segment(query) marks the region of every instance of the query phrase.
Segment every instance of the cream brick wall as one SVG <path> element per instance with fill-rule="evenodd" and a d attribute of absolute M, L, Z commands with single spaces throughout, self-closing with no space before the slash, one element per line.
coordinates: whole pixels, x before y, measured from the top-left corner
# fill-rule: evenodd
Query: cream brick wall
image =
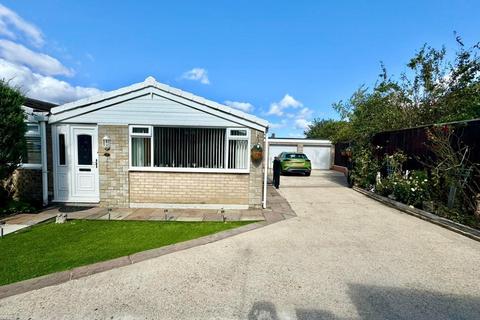
<path fill-rule="evenodd" d="M 100 205 L 105 207 L 109 206 L 114 207 L 129 207 L 129 194 L 128 169 L 129 165 L 128 146 L 128 126 L 98 125 L 99 167 L 100 197 Z M 103 143 L 102 139 L 107 134 L 111 139 L 111 149 L 109 152 L 109 156 L 105 156 L 105 152 L 103 148 Z"/>
<path fill-rule="evenodd" d="M 228 204 L 247 205 L 258 208 L 262 205 L 263 182 L 263 161 L 255 163 L 251 162 L 249 174 L 218 173 L 157 172 L 135 171 L 129 173 L 128 140 L 128 126 L 99 125 L 98 130 L 100 189 L 100 206 L 128 207 L 130 203 L 168 203 L 191 204 Z M 265 150 L 263 133 L 252 129 L 251 134 L 251 144 L 260 143 Z M 109 157 L 105 156 L 102 144 L 102 139 L 106 134 L 111 138 L 112 144 Z"/>
<path fill-rule="evenodd" d="M 232 204 L 245 205 L 249 204 L 249 174 L 200 173 L 172 172 L 130 172 L 130 199 L 131 203 L 168 203 L 191 204 Z"/>
<path fill-rule="evenodd" d="M 42 204 L 42 171 L 35 169 L 24 169 L 18 168 L 14 173 L 11 180 L 7 181 L 0 181 L 6 188 L 13 192 L 13 197 L 18 200 L 21 200 L 40 205 Z"/>
<path fill-rule="evenodd" d="M 255 208 L 260 208 L 262 205 L 263 185 L 264 159 L 255 163 L 256 162 L 251 161 L 250 165 L 249 184 L 249 206 Z M 265 152 L 265 147 L 264 140 L 265 136 L 264 133 L 256 130 L 251 130 L 251 147 L 255 144 L 260 144 Z"/>

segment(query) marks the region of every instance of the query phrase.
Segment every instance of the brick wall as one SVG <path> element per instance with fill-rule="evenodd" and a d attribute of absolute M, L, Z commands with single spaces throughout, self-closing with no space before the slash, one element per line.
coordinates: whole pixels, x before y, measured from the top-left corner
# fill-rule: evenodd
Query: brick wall
<path fill-rule="evenodd" d="M 40 205 L 43 203 L 42 169 L 19 168 L 14 173 L 7 188 L 13 191 L 13 197 L 18 200 L 21 200 Z M 52 145 L 52 137 L 51 126 L 47 125 L 46 130 L 47 160 L 48 191 L 50 201 L 53 197 L 53 168 Z"/>
<path fill-rule="evenodd" d="M 249 201 L 248 197 L 249 193 L 249 174 L 202 173 L 172 172 L 130 172 L 130 199 L 131 203 L 168 203 L 191 204 L 229 204 L 248 205 Z"/>
<path fill-rule="evenodd" d="M 11 181 L 14 192 L 12 196 L 16 199 L 38 204 L 42 204 L 42 171 L 35 169 L 17 169 L 14 173 Z"/>
<path fill-rule="evenodd" d="M 129 192 L 128 188 L 129 184 L 128 177 L 128 126 L 98 125 L 99 171 L 100 193 L 100 205 L 106 207 L 106 206 L 117 207 L 129 207 Z M 107 134 L 111 140 L 111 148 L 109 152 L 109 156 L 106 156 L 103 147 L 103 138 Z"/>
<path fill-rule="evenodd" d="M 146 172 L 136 171 L 128 173 L 128 126 L 108 126 L 100 125 L 98 130 L 100 189 L 100 206 L 128 207 L 130 203 L 168 203 L 191 204 L 227 204 L 248 205 L 252 207 L 261 207 L 263 188 L 263 162 L 251 163 L 249 174 L 216 173 L 159 172 Z M 264 133 L 252 129 L 251 134 L 251 144 L 260 143 L 264 148 Z M 106 134 L 111 138 L 112 144 L 109 158 L 104 155 L 102 140 Z"/>
<path fill-rule="evenodd" d="M 256 162 L 251 161 L 250 167 L 249 184 L 249 206 L 255 208 L 260 208 L 262 204 L 263 186 L 263 180 L 264 176 L 263 174 L 264 170 L 263 166 L 264 162 L 263 160 Z M 265 152 L 264 137 L 264 133 L 256 130 L 251 130 L 251 147 L 255 144 L 260 144 Z"/>

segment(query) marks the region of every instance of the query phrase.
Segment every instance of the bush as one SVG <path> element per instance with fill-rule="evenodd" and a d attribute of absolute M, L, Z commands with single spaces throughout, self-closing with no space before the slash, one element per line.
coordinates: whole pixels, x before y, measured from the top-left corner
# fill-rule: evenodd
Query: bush
<path fill-rule="evenodd" d="M 426 172 L 422 171 L 414 171 L 406 177 L 402 176 L 400 178 L 396 177 L 393 183 L 393 195 L 395 199 L 403 203 L 417 207 L 421 208 L 424 201 L 430 200 L 429 191 L 429 183 L 428 177 Z"/>
<path fill-rule="evenodd" d="M 353 155 L 354 167 L 352 172 L 352 176 L 354 180 L 355 185 L 370 190 L 374 189 L 377 173 L 380 169 L 380 165 L 374 156 L 372 151 L 369 146 L 357 146 L 354 148 Z"/>
<path fill-rule="evenodd" d="M 383 178 L 385 179 L 381 179 L 376 183 L 375 188 L 375 192 L 385 197 L 388 197 L 392 195 L 394 190 L 394 188 L 393 179 L 387 178 Z"/>
<path fill-rule="evenodd" d="M 21 162 L 22 157 L 26 152 L 25 131 L 26 133 L 25 114 L 21 107 L 24 102 L 24 96 L 17 90 L 12 88 L 4 81 L 0 79 L 0 111 L 2 115 L 0 118 L 0 181 L 9 178 Z"/>
<path fill-rule="evenodd" d="M 30 204 L 24 201 L 12 200 L 7 200 L 6 205 L 1 207 L 0 208 L 0 216 L 18 213 L 32 213 L 36 212 L 36 208 Z"/>
<path fill-rule="evenodd" d="M 424 202 L 430 200 L 430 193 L 429 191 L 430 185 L 427 173 L 424 171 L 414 171 L 404 175 L 397 173 L 392 174 L 385 178 L 378 181 L 375 187 L 375 192 L 383 196 L 387 196 L 405 204 L 421 208 Z"/>

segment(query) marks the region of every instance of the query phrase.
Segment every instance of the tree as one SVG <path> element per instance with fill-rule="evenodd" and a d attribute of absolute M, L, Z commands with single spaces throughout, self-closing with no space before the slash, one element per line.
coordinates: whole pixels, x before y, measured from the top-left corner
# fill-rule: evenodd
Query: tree
<path fill-rule="evenodd" d="M 381 72 L 375 85 L 370 89 L 364 86 L 355 91 L 347 101 L 334 102 L 333 107 L 344 121 L 348 122 L 350 136 L 355 143 L 359 145 L 368 144 L 372 136 L 378 132 L 431 124 L 480 118 L 480 43 L 470 48 L 466 48 L 458 35 L 456 39 L 460 48 L 455 54 L 453 61 L 448 60 L 445 48 L 437 49 L 424 45 L 410 60 L 407 66 L 410 72 L 401 74 L 399 78 L 395 79 L 388 76 L 385 66 L 381 64 Z"/>
<path fill-rule="evenodd" d="M 0 80 L 0 167 L 0 182 L 10 177 L 21 162 L 22 158 L 26 151 L 25 131 L 26 133 L 25 114 L 21 107 L 25 101 L 24 97 L 18 89 L 11 88 L 6 81 Z"/>
<path fill-rule="evenodd" d="M 330 119 L 322 119 L 318 118 L 313 120 L 312 124 L 310 124 L 308 128 L 304 133 L 307 138 L 316 139 L 326 139 L 331 140 L 335 142 L 342 141 L 346 141 L 350 140 L 349 123 L 345 121 L 341 121 Z"/>

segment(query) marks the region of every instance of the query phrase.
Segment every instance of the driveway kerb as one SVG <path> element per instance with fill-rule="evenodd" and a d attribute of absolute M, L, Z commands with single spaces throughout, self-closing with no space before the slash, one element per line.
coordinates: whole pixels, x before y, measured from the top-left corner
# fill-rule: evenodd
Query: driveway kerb
<path fill-rule="evenodd" d="M 421 219 L 432 223 L 445 228 L 449 230 L 460 234 L 469 238 L 480 242 L 480 231 L 474 229 L 465 225 L 461 224 L 420 209 L 412 207 L 363 189 L 357 187 L 353 187 L 354 190 L 365 195 L 386 205 Z"/>
<path fill-rule="evenodd" d="M 62 271 L 14 283 L 0 286 L 0 299 L 49 286 L 57 285 L 72 280 L 77 279 L 117 268 L 126 266 L 172 253 L 211 243 L 273 224 L 296 216 L 287 201 L 279 195 L 277 191 L 271 187 L 270 191 L 276 202 L 284 202 L 288 209 L 281 212 L 269 211 L 268 209 L 264 211 L 266 221 L 256 222 L 236 228 L 223 231 L 206 236 L 162 247 L 135 253 L 130 255 L 117 258 L 88 265 L 77 267 L 70 270 Z"/>

